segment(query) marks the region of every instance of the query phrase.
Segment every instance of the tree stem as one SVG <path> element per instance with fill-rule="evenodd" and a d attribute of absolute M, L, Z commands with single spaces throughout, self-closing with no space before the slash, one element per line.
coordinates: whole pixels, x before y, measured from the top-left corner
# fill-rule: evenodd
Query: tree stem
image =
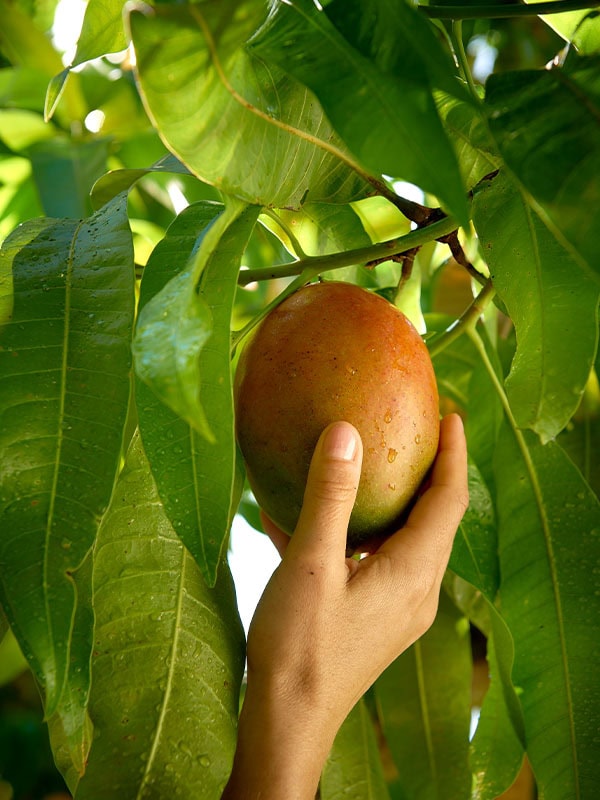
<path fill-rule="evenodd" d="M 462 19 L 453 20 L 452 29 L 451 40 L 459 66 L 462 72 L 471 94 L 474 99 L 478 104 L 482 102 L 478 93 L 469 64 L 464 45 L 462 26 Z"/>
<path fill-rule="evenodd" d="M 290 262 L 266 268 L 251 269 L 241 271 L 238 278 L 238 283 L 243 286 L 255 281 L 266 280 L 305 274 L 311 278 L 322 272 L 389 258 L 425 244 L 448 234 L 457 228 L 457 221 L 451 217 L 445 217 L 438 221 L 417 229 L 403 236 L 370 246 L 322 256 L 310 256 Z"/>
<path fill-rule="evenodd" d="M 426 6 L 422 5 L 417 6 L 426 16 L 438 19 L 454 19 L 507 18 L 525 16 L 539 16 L 578 10 L 593 9 L 598 8 L 598 3 L 591 0 L 553 0 L 547 0 L 546 2 L 534 3 L 526 5 L 519 3 L 500 5 L 458 5 L 450 6 L 430 5 Z"/>
<path fill-rule="evenodd" d="M 282 291 L 242 328 L 232 333 L 231 342 L 231 355 L 233 356 L 238 345 L 264 317 L 268 315 L 270 311 L 282 302 L 287 297 L 305 284 L 312 276 L 309 274 L 301 273 L 297 278 L 285 287 Z"/>
<path fill-rule="evenodd" d="M 428 343 L 429 352 L 432 358 L 439 354 L 464 333 L 474 328 L 478 320 L 495 295 L 495 290 L 491 280 L 488 280 L 482 289 L 459 319 L 447 330 L 432 339 Z"/>

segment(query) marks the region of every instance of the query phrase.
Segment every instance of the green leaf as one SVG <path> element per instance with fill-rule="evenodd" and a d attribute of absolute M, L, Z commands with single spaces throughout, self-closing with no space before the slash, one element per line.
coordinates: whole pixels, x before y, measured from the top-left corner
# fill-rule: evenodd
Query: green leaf
<path fill-rule="evenodd" d="M 519 425 L 533 429 L 546 441 L 554 437 L 564 428 L 580 401 L 596 352 L 598 332 L 597 316 L 598 288 L 542 222 L 523 194 L 501 173 L 476 194 L 473 211 L 474 221 L 495 287 L 515 326 L 517 338 L 517 349 L 507 383 L 507 390 L 513 413 Z"/>
<path fill-rule="evenodd" d="M 77 49 L 71 66 L 75 66 L 104 55 L 118 52 L 124 50 L 128 44 L 125 34 L 123 20 L 124 0 L 89 0 L 86 8 L 81 31 L 77 44 Z"/>
<path fill-rule="evenodd" d="M 568 800 L 593 796 L 597 782 L 595 763 L 596 737 L 600 704 L 600 676 L 588 667 L 599 659 L 600 611 L 596 586 L 600 524 L 600 505 L 576 468 L 553 441 L 542 446 L 534 435 L 505 424 L 501 430 L 496 457 L 499 546 L 502 579 L 499 607 L 515 641 L 514 683 L 519 689 L 524 718 L 528 753 L 541 794 L 549 800 Z"/>
<path fill-rule="evenodd" d="M 227 193 L 240 197 L 250 203 L 277 207 L 298 208 L 306 201 L 344 203 L 364 195 L 366 188 L 363 178 L 357 175 L 350 157 L 328 123 L 318 102 L 310 92 L 274 66 L 266 66 L 242 47 L 265 15 L 264 3 L 253 0 L 211 0 L 188 6 L 158 6 L 150 11 L 140 6 L 130 9 L 129 24 L 136 53 L 139 84 L 147 109 L 167 146 L 195 175 Z"/>
<path fill-rule="evenodd" d="M 375 12 L 363 15 L 353 4 L 344 3 L 344 15 L 350 5 L 361 26 L 361 52 L 351 45 L 311 0 L 294 0 L 294 3 L 279 3 L 252 45 L 252 49 L 272 64 L 276 64 L 306 85 L 315 93 L 335 128 L 362 164 L 376 175 L 384 174 L 412 182 L 435 195 L 463 222 L 469 218 L 456 157 L 441 125 L 432 92 L 427 67 L 415 43 L 421 35 L 423 25 L 437 48 L 437 43 L 426 22 L 404 3 L 388 4 L 383 11 L 378 9 L 378 26 L 371 28 Z M 388 47 L 379 47 L 383 30 Z M 395 38 L 394 49 L 388 45 Z M 409 57 L 403 58 L 408 47 Z"/>
<path fill-rule="evenodd" d="M 571 255 L 571 260 L 600 282 L 597 253 L 600 249 L 600 77 L 600 57 L 574 57 L 568 59 L 564 67 L 548 70 L 513 72 L 491 75 L 487 83 L 485 103 L 489 110 L 489 126 L 502 156 L 516 179 L 535 200 L 538 213 Z"/>
<path fill-rule="evenodd" d="M 80 218 L 87 217 L 92 211 L 89 195 L 93 184 L 105 170 L 108 157 L 109 147 L 109 139 L 95 138 L 88 141 L 76 142 L 55 139 L 38 144 L 28 152 L 32 163 L 34 177 L 46 216 Z M 61 191 L 57 191 L 57 186 L 61 186 Z"/>
<path fill-rule="evenodd" d="M 320 800 L 346 800 L 349 796 L 354 800 L 389 800 L 389 795 L 383 772 L 377 741 L 371 718 L 365 700 L 361 699 L 352 710 L 338 732 L 322 773 L 320 785 Z"/>
<path fill-rule="evenodd" d="M 180 301 L 174 291 L 172 296 L 175 309 L 171 315 L 165 301 L 165 287 L 176 286 L 181 280 L 186 287 L 195 276 L 184 267 L 196 249 L 195 259 L 205 259 L 198 292 L 191 292 L 191 303 L 200 300 L 210 315 L 207 342 L 201 352 L 190 352 L 190 375 L 174 376 L 169 373 L 170 353 L 166 353 L 164 383 L 173 379 L 189 382 L 188 393 L 202 410 L 213 438 L 208 440 L 188 417 L 180 418 L 175 409 L 164 405 L 156 394 L 141 384 L 136 388 L 140 429 L 160 495 L 172 524 L 196 560 L 209 584 L 214 584 L 218 565 L 238 499 L 234 496 L 235 472 L 235 439 L 230 360 L 230 340 L 231 318 L 241 255 L 259 212 L 257 207 L 239 207 L 231 215 L 219 204 L 205 202 L 189 206 L 171 225 L 164 240 L 155 249 L 144 271 L 140 300 L 142 325 L 152 304 L 158 309 L 156 325 L 173 324 L 173 330 L 164 334 L 176 340 L 175 348 L 182 349 L 189 345 L 182 339 Z M 144 343 L 153 359 L 160 358 L 160 339 L 144 334 Z M 159 392 L 165 392 L 162 375 L 157 380 Z M 210 229 L 219 234 L 210 239 Z"/>
<path fill-rule="evenodd" d="M 0 641 L 2 641 L 10 629 L 10 625 L 7 618 L 5 612 L 0 604 Z"/>
<path fill-rule="evenodd" d="M 511 677 L 514 660 L 514 643 L 508 627 L 494 606 L 488 603 L 489 623 L 486 658 L 489 670 L 490 683 L 483 702 L 475 734 L 471 743 L 470 762 L 473 779 L 473 796 L 481 800 L 494 800 L 512 785 L 522 765 L 525 746 L 524 726 L 521 709 L 511 681 Z"/>
<path fill-rule="evenodd" d="M 173 278 L 161 292 L 157 302 L 147 308 L 146 314 L 140 315 L 134 342 L 137 376 L 152 387 L 159 398 L 179 416 L 209 441 L 216 441 L 199 399 L 200 371 L 200 353 L 212 333 L 212 321 L 209 307 L 196 295 L 193 268 Z"/>
<path fill-rule="evenodd" d="M 46 123 L 51 120 L 57 108 L 62 96 L 70 74 L 70 68 L 65 68 L 51 79 L 48 85 L 44 105 L 44 120 Z"/>
<path fill-rule="evenodd" d="M 470 749 L 470 765 L 473 776 L 473 784 L 481 800 L 493 800 L 512 784 L 523 758 L 524 740 L 522 715 L 511 678 L 514 656 L 514 643 L 507 627 L 494 606 L 500 582 L 496 513 L 488 487 L 477 467 L 482 463 L 488 476 L 499 428 L 502 423 L 502 410 L 492 382 L 472 342 L 466 337 L 461 337 L 433 359 L 441 390 L 455 396 L 466 411 L 466 427 L 469 455 L 478 462 L 469 461 L 469 482 L 470 504 L 457 532 L 449 566 L 462 580 L 460 594 L 456 588 L 453 594 L 461 608 L 487 636 L 487 654 L 490 682 L 481 710 L 477 730 Z M 433 316 L 427 319 L 431 327 L 436 323 Z M 469 598 L 462 596 L 470 584 Z M 495 375 L 501 371 L 495 364 Z"/>
<path fill-rule="evenodd" d="M 462 336 L 434 355 L 433 360 L 440 396 L 449 398 L 466 412 L 465 426 L 470 456 L 485 485 L 492 491 L 494 486 L 492 462 L 498 430 L 503 418 L 503 411 L 496 392 L 472 342 L 466 336 Z M 456 323 L 454 319 L 445 315 L 429 314 L 426 318 L 429 331 L 440 333 Z M 477 493 L 474 497 L 480 497 L 480 489 L 473 485 L 473 490 Z M 472 481 L 477 478 L 473 472 L 469 477 Z M 495 362 L 496 371 L 500 373 L 500 366 Z M 490 594 L 488 599 L 493 600 L 494 595 Z M 482 573 L 487 573 L 487 564 Z M 484 512 L 483 519 L 488 515 Z"/>
<path fill-rule="evenodd" d="M 76 794 L 77 800 L 97 800 L 140 797 L 159 800 L 191 793 L 198 800 L 214 800 L 220 796 L 231 769 L 236 740 L 238 694 L 244 663 L 243 631 L 238 617 L 231 577 L 225 562 L 220 565 L 215 589 L 208 589 L 195 562 L 174 532 L 164 512 L 139 440 L 134 441 L 97 539 L 94 567 L 95 646 L 92 665 L 93 676 L 89 710 L 94 727 L 94 738 L 87 767 Z"/>
<path fill-rule="evenodd" d="M 472 188 L 483 178 L 497 169 L 502 163 L 493 140 L 490 135 L 485 118 L 481 113 L 479 109 L 450 95 L 440 93 L 437 97 L 437 106 L 447 134 L 454 147 L 456 153 L 463 182 L 466 187 Z"/>
<path fill-rule="evenodd" d="M 40 115 L 34 111 L 24 110 L 16 108 L 0 109 L 0 138 L 7 147 L 16 152 L 27 151 L 32 145 L 49 140 L 57 135 L 57 130 L 54 126 L 46 124 Z"/>
<path fill-rule="evenodd" d="M 129 191 L 135 184 L 139 180 L 147 175 L 157 173 L 190 174 L 188 169 L 173 156 L 169 154 L 150 167 L 134 169 L 123 169 L 111 170 L 103 174 L 93 185 L 91 193 L 91 201 L 94 208 L 98 208 L 111 200 L 117 195 L 124 191 Z"/>
<path fill-rule="evenodd" d="M 479 590 L 489 602 L 493 603 L 499 583 L 499 572 L 497 556 L 497 541 L 495 525 L 495 513 L 489 491 L 474 463 L 470 461 L 468 470 L 469 478 L 469 506 L 459 526 L 454 543 L 449 566 L 452 570 Z"/>
<path fill-rule="evenodd" d="M 50 40 L 15 3 L 0 0 L 0 17 L 2 21 L 0 28 L 0 44 L 4 53 L 13 65 L 34 69 L 45 75 L 48 82 L 64 69 L 60 55 L 53 47 Z M 65 120 L 83 122 L 88 109 L 76 75 L 67 85 L 64 93 L 65 101 Z"/>
<path fill-rule="evenodd" d="M 54 714 L 47 719 L 48 729 L 54 760 L 73 794 L 81 776 L 85 771 L 92 735 L 92 726 L 87 711 L 90 688 L 90 664 L 93 645 L 94 617 L 92 591 L 92 578 L 93 550 L 90 550 L 83 562 L 72 574 L 76 592 L 77 602 L 73 624 L 73 634 L 71 639 L 69 673 L 58 707 Z"/>
<path fill-rule="evenodd" d="M 600 18 L 597 11 L 588 8 L 574 11 L 556 14 L 541 15 L 541 19 L 568 42 L 572 42 L 581 54 L 592 54 L 600 52 Z M 529 3 L 543 2 L 541 0 L 525 0 Z"/>
<path fill-rule="evenodd" d="M 371 245 L 371 240 L 365 230 L 359 217 L 351 205 L 338 205 L 314 203 L 306 203 L 301 210 L 295 212 L 283 210 L 277 212 L 277 216 L 301 246 L 307 256 L 318 256 Z M 294 250 L 285 234 L 276 224 L 273 230 L 286 244 L 292 253 Z M 265 220 L 267 227 L 271 227 L 268 216 Z"/>
<path fill-rule="evenodd" d="M 0 688 L 12 682 L 21 674 L 27 670 L 28 665 L 20 649 L 17 641 L 14 635 L 8 626 L 8 622 L 0 610 Z"/>
<path fill-rule="evenodd" d="M 438 31 L 414 6 L 411 2 L 390 0 L 334 0 L 326 6 L 326 14 L 351 45 L 366 57 L 372 59 L 384 74 L 401 75 L 443 91 L 463 100 L 471 100 L 463 81 L 459 79 L 455 62 Z"/>
<path fill-rule="evenodd" d="M 471 690 L 471 655 L 468 623 L 443 591 L 437 616 L 431 629 L 388 668 L 376 682 L 375 689 L 379 712 L 387 742 L 400 774 L 400 783 L 406 796 L 419 800 L 434 798 L 470 798 L 471 777 L 468 764 Z"/>
<path fill-rule="evenodd" d="M 579 408 L 567 427 L 558 438 L 558 442 L 582 473 L 586 481 L 597 495 L 600 495 L 600 460 L 594 456 L 600 451 L 600 387 L 595 369 L 590 374 Z"/>
<path fill-rule="evenodd" d="M 0 598 L 17 638 L 45 693 L 47 717 L 57 710 L 69 669 L 77 598 L 73 573 L 79 568 L 94 540 L 99 521 L 108 504 L 118 464 L 129 398 L 134 290 L 133 252 L 123 196 L 87 220 L 33 220 L 21 226 L 6 241 L 0 253 L 0 273 L 12 268 L 14 284 L 14 307 L 11 320 L 0 330 L 0 530 Z"/>
<path fill-rule="evenodd" d="M 125 36 L 123 20 L 124 0 L 88 0 L 75 55 L 72 62 L 69 66 L 53 77 L 48 86 L 46 98 L 44 115 L 46 120 L 51 119 L 59 103 L 71 74 L 72 67 L 82 64 L 87 61 L 124 50 L 128 44 Z"/>

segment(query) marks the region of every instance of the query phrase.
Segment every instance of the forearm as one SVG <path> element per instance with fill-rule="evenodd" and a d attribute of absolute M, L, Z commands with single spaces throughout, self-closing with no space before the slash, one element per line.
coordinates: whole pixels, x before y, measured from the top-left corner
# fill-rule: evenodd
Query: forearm
<path fill-rule="evenodd" d="M 232 773 L 221 800 L 314 800 L 317 791 L 320 775 L 335 735 L 330 725 L 321 720 L 316 720 L 309 710 L 303 711 L 269 693 L 253 692 L 249 685 L 240 717 L 237 746 Z"/>

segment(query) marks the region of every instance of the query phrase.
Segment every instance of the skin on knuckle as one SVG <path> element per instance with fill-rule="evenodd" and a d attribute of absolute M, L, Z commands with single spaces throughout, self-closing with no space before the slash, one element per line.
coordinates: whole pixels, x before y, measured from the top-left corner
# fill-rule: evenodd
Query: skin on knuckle
<path fill-rule="evenodd" d="M 459 512 L 461 516 L 467 511 L 470 503 L 470 498 L 469 491 L 466 486 L 461 492 L 457 493 L 455 500 L 456 505 Z"/>
<path fill-rule="evenodd" d="M 435 592 L 430 594 L 425 601 L 421 605 L 418 616 L 418 622 L 420 633 L 419 635 L 422 635 L 430 629 L 436 619 L 439 603 L 439 593 Z"/>
<path fill-rule="evenodd" d="M 328 476 L 321 476 L 311 485 L 311 492 L 314 499 L 321 502 L 328 503 L 342 504 L 353 503 L 356 495 L 357 487 L 353 481 L 349 482 L 345 474 L 337 475 L 333 474 Z"/>

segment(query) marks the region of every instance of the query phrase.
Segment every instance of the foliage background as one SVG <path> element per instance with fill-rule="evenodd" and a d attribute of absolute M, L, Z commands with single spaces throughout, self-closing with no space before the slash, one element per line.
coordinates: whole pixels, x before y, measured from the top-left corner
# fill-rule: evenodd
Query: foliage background
<path fill-rule="evenodd" d="M 437 621 L 430 632 L 386 672 L 344 725 L 323 774 L 321 798 L 494 798 L 511 786 L 526 753 L 542 798 L 591 798 L 597 784 L 598 702 L 598 459 L 600 396 L 596 377 L 600 184 L 600 20 L 584 8 L 538 18 L 508 3 L 467 4 L 447 18 L 445 8 L 382 0 L 329 2 L 321 12 L 308 0 L 271 4 L 251 0 L 127 6 L 118 0 L 89 0 L 76 51 L 64 62 L 51 37 L 55 0 L 0 0 L 0 472 L 1 796 L 23 798 L 69 789 L 78 797 L 218 797 L 230 765 L 243 664 L 243 638 L 226 558 L 228 533 L 235 510 L 257 519 L 235 451 L 230 366 L 231 346 L 271 303 L 315 275 L 347 280 L 384 293 L 410 316 L 430 345 L 445 408 L 457 408 L 465 416 L 471 461 L 471 506 L 457 538 Z M 420 187 L 422 203 L 404 198 L 400 179 Z M 482 706 L 477 733 L 469 739 L 472 705 Z M 491 681 L 480 681 L 483 644 Z"/>

